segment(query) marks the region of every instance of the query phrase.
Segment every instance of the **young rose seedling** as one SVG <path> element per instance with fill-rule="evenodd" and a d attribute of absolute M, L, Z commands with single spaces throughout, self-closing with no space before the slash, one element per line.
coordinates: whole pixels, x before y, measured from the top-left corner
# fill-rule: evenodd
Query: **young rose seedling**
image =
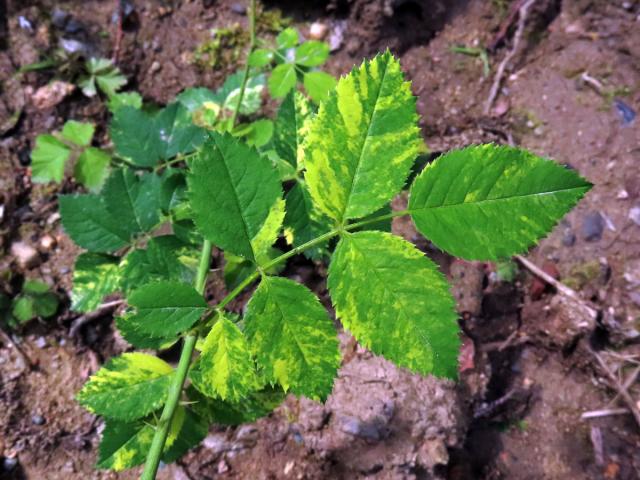
<path fill-rule="evenodd" d="M 335 312 L 342 325 L 366 348 L 413 372 L 456 379 L 459 342 L 455 302 L 437 265 L 410 243 L 388 232 L 391 218 L 410 215 L 419 231 L 443 251 L 467 260 L 497 260 L 524 252 L 552 229 L 592 186 L 573 171 L 517 148 L 492 145 L 473 146 L 442 155 L 420 173 L 410 185 L 408 209 L 391 212 L 390 201 L 403 189 L 422 146 L 414 97 L 396 60 L 388 51 L 365 62 L 337 82 L 316 113 L 300 94 L 289 94 L 281 106 L 274 126 L 273 149 L 260 151 L 227 132 L 205 130 L 193 124 L 187 106 L 169 106 L 153 117 L 127 106 L 116 111 L 111 133 L 118 153 L 128 160 L 123 168 L 113 170 L 100 193 L 60 197 L 63 226 L 74 241 L 89 251 L 79 256 L 74 275 L 73 305 L 80 310 L 96 309 L 104 295 L 121 290 L 130 308 L 116 322 L 121 334 L 136 348 L 161 350 L 182 341 L 182 352 L 176 368 L 150 353 L 127 353 L 112 359 L 90 379 L 77 396 L 81 404 L 106 420 L 97 466 L 120 471 L 146 462 L 143 479 L 154 478 L 159 462 L 172 462 L 204 438 L 211 423 L 236 424 L 255 420 L 279 404 L 287 392 L 324 402 L 331 390 L 341 360 L 335 324 L 314 293 L 302 284 L 276 275 L 287 260 L 301 252 L 329 262 L 327 283 Z M 208 304 L 203 296 L 213 245 L 235 262 L 229 294 L 216 305 Z M 242 291 L 256 285 L 242 319 L 226 309 Z M 273 247 L 282 232 L 292 248 L 282 253 Z M 174 234 L 158 236 L 153 232 L 168 222 Z M 237 104 L 239 109 L 248 82 L 243 78 Z M 186 159 L 186 171 L 168 165 Z"/>

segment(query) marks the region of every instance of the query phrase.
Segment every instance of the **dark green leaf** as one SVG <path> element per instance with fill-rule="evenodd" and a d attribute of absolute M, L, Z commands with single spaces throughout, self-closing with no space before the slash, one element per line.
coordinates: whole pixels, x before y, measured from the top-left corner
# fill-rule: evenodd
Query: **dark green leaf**
<path fill-rule="evenodd" d="M 207 304 L 202 296 L 192 286 L 177 282 L 165 281 L 141 286 L 128 296 L 129 305 L 135 308 L 134 312 L 126 314 L 126 323 L 134 330 L 153 337 L 164 338 L 171 337 L 192 327 L 201 317 L 207 309 Z"/>
<path fill-rule="evenodd" d="M 139 176 L 130 169 L 123 168 L 114 170 L 107 180 L 102 192 L 107 209 L 117 214 L 121 227 L 131 235 L 149 231 L 155 227 L 159 221 L 160 199 L 161 180 L 159 176 L 153 173 L 145 173 Z"/>
<path fill-rule="evenodd" d="M 277 173 L 269 161 L 228 134 L 221 135 L 214 132 L 200 153 L 191 164 L 191 171 L 188 177 L 189 193 L 195 222 L 202 234 L 216 245 L 229 252 L 244 256 L 251 260 L 256 260 L 257 256 L 254 250 L 254 241 L 261 240 L 266 229 L 276 231 L 270 243 L 274 241 L 279 228 L 270 228 L 277 223 L 272 211 L 281 195 L 281 188 Z"/>
<path fill-rule="evenodd" d="M 102 197 L 93 194 L 83 195 L 59 195 L 59 207 L 64 228 L 67 233 L 76 244 L 88 250 L 96 252 L 113 252 L 127 245 L 130 240 L 130 233 L 122 226 L 120 222 L 109 213 Z"/>

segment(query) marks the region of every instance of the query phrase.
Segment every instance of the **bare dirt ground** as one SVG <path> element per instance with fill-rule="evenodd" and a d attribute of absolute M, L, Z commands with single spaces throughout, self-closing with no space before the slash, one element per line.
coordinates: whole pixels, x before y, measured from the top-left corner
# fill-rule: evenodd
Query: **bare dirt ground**
<path fill-rule="evenodd" d="M 440 478 L 461 479 L 640 479 L 640 429 L 615 387 L 621 383 L 637 402 L 640 398 L 637 376 L 640 356 L 640 134 L 635 114 L 640 108 L 640 5 L 637 1 L 537 0 L 529 10 L 519 46 L 508 64 L 497 97 L 485 115 L 485 106 L 499 64 L 513 47 L 520 1 L 335 0 L 328 2 L 266 1 L 266 10 L 280 9 L 306 35 L 315 20 L 326 24 L 335 50 L 327 69 L 336 75 L 345 73 L 363 58 L 389 46 L 400 58 L 417 96 L 425 140 L 433 153 L 481 142 L 515 143 L 574 168 L 596 185 L 582 203 L 526 258 L 579 293 L 582 302 L 598 311 L 595 320 L 521 266 L 512 282 L 500 281 L 495 265 L 452 261 L 419 237 L 406 219 L 395 221 L 394 229 L 434 257 L 454 284 L 464 336 L 458 384 L 407 374 L 356 346 L 345 334 L 341 338 L 345 358 L 334 392 L 325 405 L 291 397 L 270 416 L 239 428 L 213 428 L 204 443 L 175 465 L 161 469 L 162 478 L 191 479 L 229 478 L 380 479 Z M 43 279 L 67 300 L 76 250 L 60 227 L 55 195 L 78 188 L 68 182 L 60 188 L 29 183 L 29 153 L 36 135 L 59 127 L 69 118 L 94 121 L 103 141 L 107 116 L 105 106 L 76 92 L 54 107 L 39 109 L 33 103 L 33 92 L 51 80 L 50 72 L 31 72 L 16 77 L 17 69 L 42 59 L 62 38 L 75 38 L 103 56 L 110 56 L 114 48 L 113 2 L 0 1 L 0 128 L 17 109 L 22 111 L 16 126 L 0 129 L 0 290 L 13 294 L 22 277 Z M 68 299 L 54 320 L 33 323 L 0 342 L 0 477 L 37 479 L 136 478 L 137 470 L 120 475 L 93 470 L 102 425 L 72 399 L 86 378 L 107 358 L 129 347 L 114 335 L 110 313 L 69 334 L 76 315 L 68 311 Z M 124 27 L 119 64 L 146 101 L 165 103 L 189 85 L 218 86 L 228 72 L 239 68 L 233 58 L 214 70 L 195 65 L 192 52 L 218 28 L 247 24 L 239 1 L 139 1 Z M 311 286 L 326 301 L 323 267 L 296 258 L 284 273 Z M 485 77 L 481 58 L 452 52 L 452 46 L 494 47 L 489 53 L 490 71 Z M 20 241 L 37 249 L 36 259 L 21 266 L 10 247 Z M 52 21 L 55 8 L 69 13 L 82 28 L 57 27 Z M 208 292 L 213 300 L 224 294 L 221 278 L 214 278 Z M 585 418 L 584 413 L 612 409 L 618 413 Z M 16 349 L 16 343 L 27 354 L 31 369 Z M 242 297 L 232 307 L 242 310 Z"/>

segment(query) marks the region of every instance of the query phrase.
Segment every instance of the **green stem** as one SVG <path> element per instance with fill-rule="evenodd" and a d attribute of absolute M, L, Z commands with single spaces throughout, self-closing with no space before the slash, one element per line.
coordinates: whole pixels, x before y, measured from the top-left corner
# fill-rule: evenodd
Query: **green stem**
<path fill-rule="evenodd" d="M 197 340 L 197 335 L 187 335 L 184 340 L 179 362 L 170 386 L 166 403 L 155 431 L 151 446 L 148 452 L 144 469 L 141 480 L 154 480 L 156 475 L 172 419 L 179 402 L 191 361 L 192 356 Z M 205 240 L 203 244 L 197 275 L 194 284 L 195 288 L 199 293 L 203 294 L 209 269 L 212 247 L 211 241 Z"/>
<path fill-rule="evenodd" d="M 248 286 L 260 276 L 261 272 L 265 271 L 284 262 L 290 258 L 308 249 L 325 242 L 330 239 L 346 231 L 352 230 L 374 223 L 400 216 L 409 214 L 408 210 L 396 211 L 369 219 L 347 225 L 343 228 L 337 228 L 296 247 L 261 266 L 260 269 L 255 271 L 243 281 L 233 290 L 216 306 L 216 310 L 220 311 L 237 296 Z"/>
<path fill-rule="evenodd" d="M 249 20 L 250 42 L 241 85 L 237 102 L 231 118 L 231 130 L 235 126 L 237 118 L 244 95 L 248 80 L 250 67 L 248 58 L 254 50 L 256 41 L 255 36 L 256 0 L 250 0 L 250 7 L 248 12 Z"/>
<path fill-rule="evenodd" d="M 167 400 L 155 430 L 151 446 L 148 452 L 141 480 L 154 480 L 156 475 L 172 419 L 179 402 L 186 379 L 195 347 L 198 338 L 198 334 L 190 334 L 185 337 L 178 365 L 175 371 L 169 390 Z M 203 294 L 209 269 L 212 247 L 210 240 L 205 240 L 202 247 L 199 266 L 194 284 L 197 291 Z M 250 0 L 249 17 L 251 38 L 248 55 L 252 53 L 255 43 L 255 26 L 256 4 L 255 0 Z M 247 60 L 238 100 L 232 118 L 232 129 L 236 122 L 239 109 L 245 92 L 249 71 L 249 65 Z"/>

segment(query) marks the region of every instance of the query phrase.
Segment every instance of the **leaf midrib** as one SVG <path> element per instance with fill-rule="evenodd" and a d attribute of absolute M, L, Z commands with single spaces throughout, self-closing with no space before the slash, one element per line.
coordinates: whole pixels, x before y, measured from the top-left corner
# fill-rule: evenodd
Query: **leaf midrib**
<path fill-rule="evenodd" d="M 249 246 L 251 253 L 252 258 L 249 260 L 255 261 L 255 253 L 252 246 L 251 242 L 252 238 L 249 233 L 249 228 L 247 224 L 246 220 L 244 216 L 244 210 L 241 205 L 238 193 L 236 186 L 232 180 L 232 176 L 227 164 L 225 154 L 224 156 L 223 151 L 220 147 L 216 136 L 213 137 L 214 142 L 222 160 L 224 167 L 226 173 L 232 188 L 234 195 L 234 201 L 240 213 L 240 217 L 247 242 Z"/>
<path fill-rule="evenodd" d="M 452 207 L 458 207 L 466 205 L 471 206 L 475 205 L 488 204 L 510 200 L 532 197 L 544 196 L 567 192 L 578 191 L 583 190 L 587 191 L 590 187 L 585 185 L 585 186 L 566 188 L 557 190 L 515 195 L 467 202 L 463 201 L 444 205 L 437 205 L 408 208 L 409 213 L 416 211 L 447 208 Z"/>
<path fill-rule="evenodd" d="M 429 339 L 419 326 L 417 322 L 411 322 L 409 318 L 406 315 L 407 309 L 401 296 L 397 294 L 395 290 L 382 279 L 379 275 L 377 266 L 374 265 L 368 262 L 368 257 L 363 253 L 366 253 L 356 247 L 357 240 L 349 239 L 352 243 L 354 250 L 357 250 L 360 254 L 362 258 L 362 262 L 370 266 L 374 276 L 375 276 L 382 288 L 389 291 L 394 299 L 395 299 L 401 304 L 402 308 L 398 313 L 403 316 L 409 325 L 411 325 L 416 332 L 424 341 L 428 346 L 434 357 L 439 358 L 440 354 L 433 346 Z M 432 368 L 435 368 L 435 361 L 432 359 Z"/>
<path fill-rule="evenodd" d="M 378 111 L 376 107 L 380 97 L 380 93 L 383 87 L 390 60 L 387 58 L 382 75 L 382 77 L 376 96 L 373 110 L 369 118 L 369 123 L 360 152 L 360 153 L 354 174 L 352 178 L 348 196 L 342 211 L 340 221 L 341 223 L 345 221 L 345 215 L 350 203 L 354 188 L 362 163 L 364 152 L 370 138 L 371 127 L 374 119 Z M 336 102 L 337 100 L 337 94 L 336 96 Z"/>

